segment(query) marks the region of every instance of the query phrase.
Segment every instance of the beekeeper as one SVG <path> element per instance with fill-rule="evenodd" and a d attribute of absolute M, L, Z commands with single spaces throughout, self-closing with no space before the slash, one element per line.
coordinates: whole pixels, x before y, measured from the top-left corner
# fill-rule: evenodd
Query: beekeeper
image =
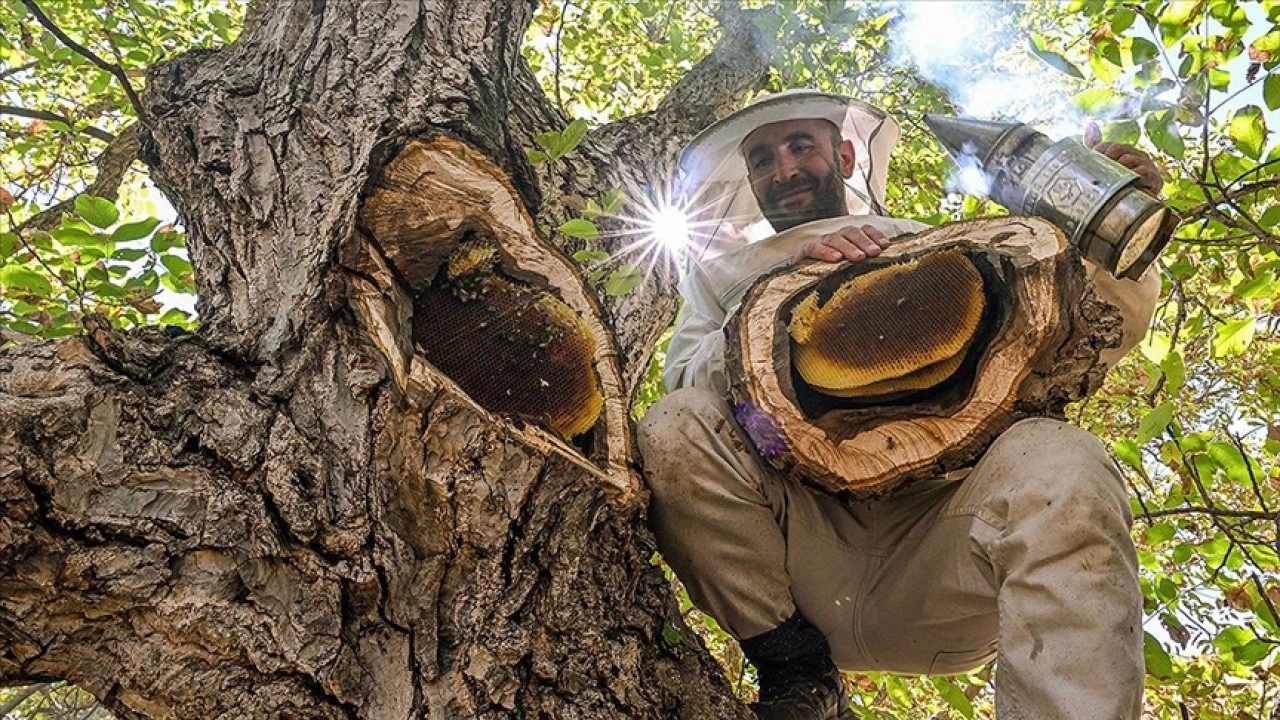
<path fill-rule="evenodd" d="M 921 223 L 888 217 L 884 208 L 888 164 L 900 128 L 883 110 L 846 97 L 809 90 L 767 96 L 706 129 L 683 150 L 680 167 L 695 214 L 690 270 L 680 289 L 684 299 L 662 376 L 668 393 L 648 413 L 638 429 L 645 476 L 652 493 L 650 519 L 661 551 L 697 605 L 736 638 L 758 675 L 761 700 L 752 707 L 761 719 L 853 718 L 839 669 L 944 675 L 969 670 L 997 657 L 996 704 L 999 719 L 1138 720 L 1144 673 L 1141 602 L 1129 504 L 1122 478 L 1098 439 L 1081 429 L 1050 419 L 1023 420 L 1001 435 L 972 469 L 908 485 L 887 499 L 850 503 L 785 478 L 760 460 L 730 411 L 724 367 L 724 325 L 758 275 L 799 259 L 857 262 L 877 255 L 897 236 L 926 229 Z M 1125 339 L 1102 359 L 1112 364 L 1141 339 L 1154 308 L 1160 282 L 1153 271 L 1136 281 L 1120 280 L 1089 266 L 1098 294 L 1121 309 Z M 1143 187 L 1156 194 L 1163 183 L 1151 159 L 1131 146 L 1105 143 L 1094 147 L 1139 174 Z"/>

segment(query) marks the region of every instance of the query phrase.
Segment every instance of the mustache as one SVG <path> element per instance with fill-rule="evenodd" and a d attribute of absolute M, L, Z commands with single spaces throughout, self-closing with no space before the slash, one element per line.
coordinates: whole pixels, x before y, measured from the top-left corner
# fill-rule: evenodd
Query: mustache
<path fill-rule="evenodd" d="M 780 186 L 776 185 L 769 188 L 767 192 L 767 198 L 771 201 L 775 202 L 784 197 L 794 192 L 802 190 L 807 190 L 812 191 L 817 189 L 819 183 L 813 179 L 800 178 L 785 185 Z"/>

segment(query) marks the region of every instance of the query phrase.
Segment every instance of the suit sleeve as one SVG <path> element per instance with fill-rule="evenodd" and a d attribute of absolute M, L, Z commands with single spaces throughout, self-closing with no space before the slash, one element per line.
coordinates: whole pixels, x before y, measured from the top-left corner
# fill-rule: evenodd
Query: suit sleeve
<path fill-rule="evenodd" d="M 683 304 L 676 321 L 676 326 L 669 344 L 663 374 L 663 383 L 668 392 L 684 387 L 699 387 L 709 389 L 722 396 L 728 395 L 728 387 L 724 363 L 725 342 L 723 328 L 728 316 L 719 304 L 718 299 L 708 288 L 700 272 L 695 268 L 681 285 Z"/>
<path fill-rule="evenodd" d="M 1148 270 L 1137 280 L 1117 278 L 1093 263 L 1085 261 L 1086 273 L 1092 282 L 1099 297 L 1118 308 L 1122 319 L 1122 340 L 1120 346 L 1103 351 L 1099 357 L 1108 367 L 1112 367 L 1144 338 L 1158 302 L 1161 286 L 1158 272 L 1153 268 Z"/>

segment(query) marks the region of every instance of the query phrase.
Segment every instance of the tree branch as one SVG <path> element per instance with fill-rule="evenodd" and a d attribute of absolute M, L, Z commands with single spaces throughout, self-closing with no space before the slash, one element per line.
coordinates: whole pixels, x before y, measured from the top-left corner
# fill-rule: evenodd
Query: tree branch
<path fill-rule="evenodd" d="M 622 187 L 634 193 L 655 185 L 666 185 L 666 176 L 658 174 L 671 168 L 681 148 L 697 133 L 735 108 L 749 91 L 763 87 L 774 48 L 752 21 L 760 11 L 741 9 L 736 2 L 723 2 L 718 16 L 724 33 L 714 49 L 672 88 L 653 112 L 640 114 L 605 125 L 591 133 L 597 172 L 610 185 Z M 601 297 L 614 320 L 628 387 L 635 388 L 644 377 L 653 347 L 675 312 L 674 272 L 648 272 L 651 279 L 621 298 Z M 610 240 L 603 249 L 612 254 L 624 252 L 630 243 L 634 252 L 634 235 L 623 234 Z"/>
<path fill-rule="evenodd" d="M 73 126 L 74 121 L 67 117 L 48 111 L 35 110 L 7 105 L 0 105 L 0 114 L 42 120 L 60 122 L 69 126 Z M 107 143 L 113 142 L 116 136 L 98 128 L 90 126 L 77 131 Z"/>
<path fill-rule="evenodd" d="M 1 72 L 0 73 L 0 80 L 4 80 L 17 74 L 34 68 L 38 66 L 38 62 L 34 61 L 22 65 L 7 69 Z"/>
<path fill-rule="evenodd" d="M 1217 208 L 1217 206 L 1225 202 L 1229 202 L 1243 196 L 1276 187 L 1280 187 L 1280 177 L 1245 185 L 1235 189 L 1224 191 L 1222 197 L 1215 200 L 1207 201 L 1188 210 L 1182 214 L 1185 219 L 1194 219 L 1203 213 Z"/>
<path fill-rule="evenodd" d="M 0 717 L 8 717 L 8 713 L 14 710 L 30 697 L 51 687 L 51 683 L 42 683 L 29 686 L 20 690 L 7 701 L 0 705 Z"/>
<path fill-rule="evenodd" d="M 1189 506 L 1184 507 L 1150 510 L 1144 513 L 1144 517 L 1151 518 L 1186 515 L 1203 515 L 1218 519 L 1275 520 L 1275 514 L 1262 511 L 1226 509 L 1215 506 Z"/>
<path fill-rule="evenodd" d="M 23 5 L 33 14 L 39 23 L 65 45 L 90 61 L 101 69 L 113 75 L 120 82 L 138 117 L 144 124 L 148 124 L 148 117 L 144 107 L 128 78 L 124 68 L 118 64 L 109 63 L 87 48 L 71 38 L 49 18 L 33 0 L 22 0 Z"/>
<path fill-rule="evenodd" d="M 725 2 L 717 15 L 722 24 L 722 37 L 710 54 L 678 81 L 661 101 L 654 112 L 623 119 L 605 126 L 596 135 L 604 142 L 612 137 L 617 147 L 625 147 L 629 142 L 646 137 L 664 137 L 680 146 L 695 134 L 732 110 L 747 92 L 762 86 L 775 48 L 753 23 L 759 11 L 741 9 L 736 3 Z"/>
<path fill-rule="evenodd" d="M 93 183 L 81 193 L 113 200 L 117 199 L 119 187 L 132 162 L 137 159 L 140 149 L 140 141 L 137 122 L 123 129 L 99 156 L 96 162 L 98 173 Z M 38 229 L 47 231 L 58 223 L 61 215 L 74 207 L 74 196 L 45 209 L 29 218 L 16 228 L 20 230 Z"/>

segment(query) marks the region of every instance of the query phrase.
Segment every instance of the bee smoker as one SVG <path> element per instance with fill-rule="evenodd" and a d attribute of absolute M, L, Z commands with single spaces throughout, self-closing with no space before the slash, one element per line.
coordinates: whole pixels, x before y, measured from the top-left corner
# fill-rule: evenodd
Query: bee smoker
<path fill-rule="evenodd" d="M 926 114 L 924 121 L 955 160 L 974 157 L 991 183 L 990 197 L 1008 208 L 1012 214 L 1040 216 L 1064 231 L 1083 256 L 1107 269 L 1117 277 L 1137 279 L 1154 260 L 1172 236 L 1179 222 L 1178 216 L 1156 199 L 1134 185 L 1139 176 L 1118 163 L 1070 138 L 1055 142 L 1023 123 L 1004 123 Z"/>

